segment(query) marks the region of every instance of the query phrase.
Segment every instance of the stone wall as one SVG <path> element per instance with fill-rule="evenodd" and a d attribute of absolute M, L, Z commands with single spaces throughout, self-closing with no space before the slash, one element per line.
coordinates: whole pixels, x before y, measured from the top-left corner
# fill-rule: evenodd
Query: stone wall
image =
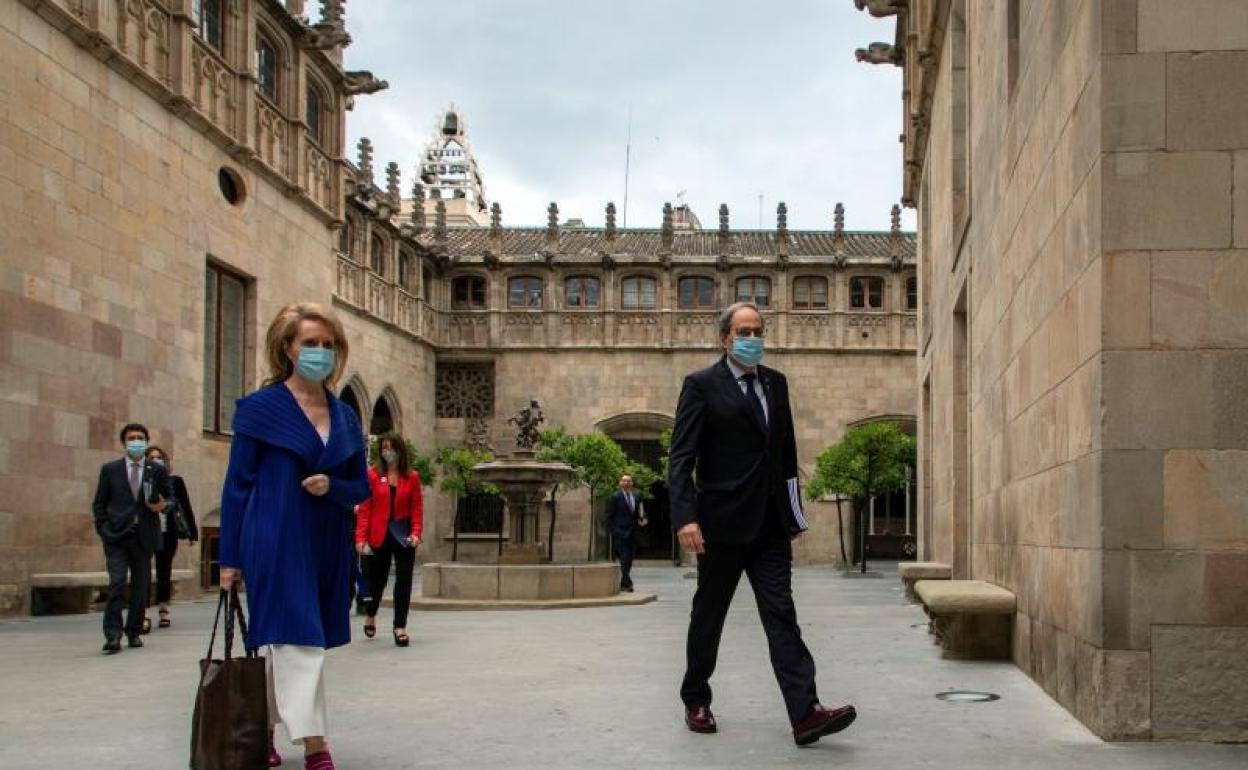
<path fill-rule="evenodd" d="M 0 7 L 0 86 L 9 107 L 0 118 L 0 318 L 0 586 L 22 585 L 31 571 L 103 570 L 103 554 L 92 525 L 90 504 L 101 464 L 121 455 L 117 432 L 129 420 L 145 422 L 186 480 L 201 518 L 210 512 L 219 493 L 227 445 L 201 433 L 201 408 L 205 269 L 209 258 L 251 278 L 248 301 L 252 341 L 280 305 L 300 296 L 328 301 L 332 291 L 331 233 L 325 221 L 223 152 L 198 131 L 24 5 L 10 2 Z M 247 194 L 240 206 L 226 203 L 218 187 L 218 172 L 225 165 L 241 175 Z M 194 567 L 198 554 L 183 548 L 177 566 Z M 253 346 L 249 366 L 253 382 L 257 364 Z M 324 269 L 305 269 L 322 260 Z"/>
<path fill-rule="evenodd" d="M 1243 87 L 1248 70 L 1248 14 L 1237 0 L 1056 0 L 1045 3 L 930 3 L 923 8 L 952 10 L 946 19 L 905 19 L 924 36 L 936 25 L 945 36 L 932 94 L 919 200 L 921 286 L 929 287 L 920 336 L 919 381 L 931 398 L 921 417 L 923 556 L 954 564 L 956 576 L 989 580 L 1018 594 L 1013 658 L 1055 698 L 1098 733 L 1109 738 L 1245 739 L 1245 695 L 1210 672 L 1248 621 L 1243 597 L 1248 573 L 1248 502 L 1242 484 L 1248 464 L 1248 417 L 1236 386 L 1248 380 L 1248 308 L 1239 300 L 1248 284 L 1239 185 L 1248 145 Z M 955 209 L 959 105 L 965 103 L 969 149 L 969 222 L 963 235 Z M 1018 8 L 1017 66 L 1011 66 L 1008 13 Z M 957 13 L 965 13 L 965 51 L 957 49 Z M 960 56 L 968 63 L 964 87 L 954 71 Z"/>

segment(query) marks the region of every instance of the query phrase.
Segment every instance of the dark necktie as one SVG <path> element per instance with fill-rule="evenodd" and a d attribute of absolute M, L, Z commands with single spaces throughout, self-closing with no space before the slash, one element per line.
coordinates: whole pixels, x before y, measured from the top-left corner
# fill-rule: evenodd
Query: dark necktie
<path fill-rule="evenodd" d="M 141 482 L 141 472 L 139 464 L 134 462 L 130 462 L 129 483 L 133 497 L 137 500 L 139 497 L 139 490 Z"/>
<path fill-rule="evenodd" d="M 766 414 L 761 401 L 755 391 L 754 384 L 757 375 L 753 373 L 748 373 L 743 375 L 742 379 L 746 386 L 746 395 L 748 400 L 761 427 L 766 428 L 767 424 Z"/>
<path fill-rule="evenodd" d="M 630 511 L 634 510 L 634 505 L 633 500 L 631 494 L 626 493 L 626 500 Z"/>

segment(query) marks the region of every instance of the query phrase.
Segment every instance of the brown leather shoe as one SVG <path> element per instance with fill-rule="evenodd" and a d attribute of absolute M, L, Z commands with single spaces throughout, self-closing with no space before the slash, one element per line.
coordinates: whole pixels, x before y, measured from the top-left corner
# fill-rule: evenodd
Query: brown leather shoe
<path fill-rule="evenodd" d="M 703 706 L 694 706 L 692 707 L 686 707 L 685 722 L 689 730 L 694 732 L 707 734 L 717 732 L 717 726 L 713 715 L 709 707 Z"/>
<path fill-rule="evenodd" d="M 812 710 L 803 720 L 793 727 L 794 738 L 797 745 L 804 746 L 812 743 L 824 736 L 838 732 L 850 726 L 856 718 L 856 711 L 852 705 L 847 705 L 829 710 L 820 704 L 816 704 Z"/>

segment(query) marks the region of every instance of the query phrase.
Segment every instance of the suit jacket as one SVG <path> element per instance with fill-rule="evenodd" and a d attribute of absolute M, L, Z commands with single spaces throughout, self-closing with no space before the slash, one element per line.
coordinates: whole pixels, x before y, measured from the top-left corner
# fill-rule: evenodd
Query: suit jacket
<path fill-rule="evenodd" d="M 385 540 L 390 519 L 390 503 L 391 489 L 388 479 L 378 473 L 375 467 L 368 470 L 370 497 L 356 507 L 355 543 L 367 542 L 373 548 L 381 547 Z M 410 470 L 406 476 L 400 476 L 395 490 L 395 512 L 393 517 L 397 520 L 410 519 L 411 534 L 419 539 L 422 535 L 423 525 L 423 499 L 420 476 L 415 470 Z"/>
<path fill-rule="evenodd" d="M 173 489 L 168 472 L 163 468 L 150 463 L 144 463 L 138 498 L 131 491 L 126 467 L 127 459 L 121 458 L 102 465 L 92 508 L 96 531 L 104 542 L 110 544 L 117 543 L 133 530 L 142 546 L 149 551 L 155 551 L 160 537 L 159 517 L 147 507 L 144 495 L 153 500 L 158 499 L 173 500 Z"/>
<path fill-rule="evenodd" d="M 669 492 L 673 530 L 697 521 L 707 543 L 744 544 L 753 541 L 763 529 L 769 509 L 777 510 L 791 536 L 809 528 L 801 507 L 795 437 L 786 377 L 778 371 L 764 366 L 756 367 L 767 399 L 768 425 L 760 424 L 749 401 L 723 358 L 715 364 L 685 377 L 678 403 L 669 456 Z"/>
<path fill-rule="evenodd" d="M 607 510 L 607 521 L 613 535 L 618 538 L 630 537 L 635 530 L 638 519 L 644 516 L 642 499 L 635 489 L 633 495 L 635 509 L 631 511 L 622 491 L 618 490 L 608 499 Z"/>

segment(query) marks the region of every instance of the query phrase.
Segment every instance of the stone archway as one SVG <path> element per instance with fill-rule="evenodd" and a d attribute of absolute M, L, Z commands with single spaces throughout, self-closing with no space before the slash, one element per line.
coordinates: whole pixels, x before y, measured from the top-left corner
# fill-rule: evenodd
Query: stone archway
<path fill-rule="evenodd" d="M 661 454 L 660 435 L 674 425 L 674 416 L 660 412 L 636 411 L 612 415 L 596 422 L 595 429 L 607 435 L 619 444 L 630 458 L 659 472 Z M 638 532 L 637 559 L 658 559 L 679 563 L 679 551 L 671 526 L 666 479 L 664 478 L 651 488 L 652 497 L 645 502 L 648 526 Z"/>
<path fill-rule="evenodd" d="M 361 425 L 366 425 L 364 405 L 371 403 L 368 397 L 367 391 L 362 381 L 358 375 L 354 375 L 348 379 L 339 392 L 339 399 L 354 411 Z"/>
<path fill-rule="evenodd" d="M 390 431 L 401 432 L 402 428 L 401 413 L 398 399 L 392 388 L 387 385 L 374 403 L 369 422 L 368 431 L 369 435 L 379 435 Z"/>
<path fill-rule="evenodd" d="M 867 546 L 869 556 L 879 558 L 914 559 L 917 554 L 917 475 L 912 472 L 909 484 L 904 490 L 874 498 L 869 501 L 865 510 L 855 512 L 851 532 L 856 533 L 860 532 L 857 516 L 866 516 Z M 853 421 L 847 424 L 847 429 L 883 422 L 894 422 L 911 437 L 917 436 L 917 417 L 910 414 L 879 414 Z M 859 538 L 855 533 L 854 540 Z"/>

